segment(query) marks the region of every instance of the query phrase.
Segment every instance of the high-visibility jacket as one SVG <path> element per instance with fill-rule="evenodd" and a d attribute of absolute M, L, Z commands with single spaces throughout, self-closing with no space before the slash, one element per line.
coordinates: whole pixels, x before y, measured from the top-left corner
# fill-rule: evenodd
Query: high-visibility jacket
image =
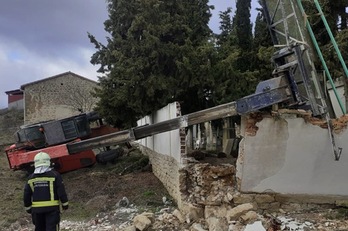
<path fill-rule="evenodd" d="M 59 210 L 60 203 L 64 207 L 68 207 L 68 199 L 63 182 L 61 175 L 57 172 L 53 170 L 40 174 L 31 174 L 29 177 L 24 189 L 24 205 L 26 210 L 38 213 L 46 212 L 54 210 Z"/>

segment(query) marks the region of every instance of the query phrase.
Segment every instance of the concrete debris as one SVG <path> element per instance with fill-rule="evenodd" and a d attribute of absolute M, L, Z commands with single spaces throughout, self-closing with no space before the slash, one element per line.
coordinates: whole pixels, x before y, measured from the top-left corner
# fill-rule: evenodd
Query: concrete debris
<path fill-rule="evenodd" d="M 227 218 L 223 218 L 209 217 L 210 218 L 206 219 L 206 223 L 208 224 L 209 230 L 219 231 L 223 231 L 228 230 L 228 223 L 226 219 Z"/>
<path fill-rule="evenodd" d="M 204 214 L 205 216 L 209 215 L 209 217 L 191 219 L 188 224 L 185 218 L 186 214 L 173 207 L 168 207 L 158 208 L 157 213 L 148 212 L 144 212 L 130 204 L 128 208 L 121 207 L 111 211 L 97 214 L 96 217 L 86 221 L 69 221 L 65 220 L 61 221 L 61 230 L 78 231 L 134 231 L 138 230 L 143 231 L 159 230 L 174 231 L 267 231 L 301 231 L 318 230 L 322 231 L 341 230 L 348 230 L 348 221 L 342 220 L 329 220 L 318 213 L 315 217 L 313 212 L 300 214 L 299 213 L 293 214 L 279 212 L 271 214 L 263 214 L 252 210 L 252 205 L 245 204 L 239 208 L 244 207 L 243 212 L 239 212 L 239 215 L 233 220 L 228 221 L 224 216 L 216 217 L 222 213 L 211 211 Z M 24 231 L 33 230 L 33 226 L 29 219 L 18 221 L 11 226 L 7 231 Z"/>
<path fill-rule="evenodd" d="M 248 211 L 248 212 L 242 215 L 240 216 L 242 217 L 240 217 L 243 222 L 243 223 L 247 224 L 257 220 L 258 218 L 258 214 L 254 211 Z"/>
<path fill-rule="evenodd" d="M 226 214 L 229 220 L 233 220 L 237 219 L 242 215 L 250 211 L 255 209 L 254 205 L 250 203 L 246 203 L 246 204 L 239 205 L 235 207 L 228 211 L 227 210 L 227 214 Z"/>
<path fill-rule="evenodd" d="M 310 229 L 314 229 L 313 225 L 311 222 L 307 222 L 301 223 L 297 222 L 295 219 L 291 218 L 281 217 L 277 217 L 281 224 L 281 230 L 299 231 L 304 231 Z"/>
<path fill-rule="evenodd" d="M 186 215 L 186 221 L 187 223 L 191 223 L 193 221 L 199 220 L 200 218 L 204 216 L 204 211 L 203 207 L 194 205 L 193 204 L 189 204 L 185 206 L 184 212 Z"/>
<path fill-rule="evenodd" d="M 248 224 L 245 228 L 244 231 L 266 231 L 266 230 L 263 226 L 261 221 L 257 221 L 252 224 Z"/>
<path fill-rule="evenodd" d="M 190 231 L 209 231 L 205 229 L 204 229 L 201 224 L 197 223 L 195 223 L 191 226 Z"/>
<path fill-rule="evenodd" d="M 186 222 L 185 221 L 184 217 L 181 212 L 177 209 L 176 208 L 173 212 L 173 215 L 182 223 Z"/>
<path fill-rule="evenodd" d="M 141 215 L 138 215 L 134 218 L 133 223 L 136 228 L 137 229 L 141 231 L 148 229 L 152 223 L 149 217 L 144 214 L 139 214 Z"/>
<path fill-rule="evenodd" d="M 229 164 L 225 164 L 217 166 L 214 166 L 207 163 L 198 164 L 190 165 L 179 171 L 185 176 L 181 177 L 187 181 L 180 184 L 186 186 L 180 189 L 187 202 L 194 204 L 206 206 L 219 206 L 225 203 L 229 203 L 233 199 L 233 195 L 235 190 L 234 187 L 235 183 L 234 182 L 235 166 Z"/>

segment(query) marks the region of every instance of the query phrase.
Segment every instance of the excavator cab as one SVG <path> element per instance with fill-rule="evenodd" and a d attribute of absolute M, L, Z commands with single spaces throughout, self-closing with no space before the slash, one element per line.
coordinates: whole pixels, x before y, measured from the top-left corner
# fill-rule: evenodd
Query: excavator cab
<path fill-rule="evenodd" d="M 69 117 L 61 120 L 51 121 L 42 122 L 30 125 L 25 125 L 21 127 L 21 129 L 16 132 L 15 135 L 16 144 L 15 145 L 17 149 L 36 150 L 47 147 L 69 142 L 73 140 L 80 139 L 86 137 L 90 135 L 91 131 L 89 124 L 89 115 L 85 114 L 80 114 L 80 115 Z"/>
<path fill-rule="evenodd" d="M 19 130 L 14 134 L 15 136 L 16 144 L 16 148 L 22 148 L 28 150 L 34 150 L 45 147 L 46 144 L 45 137 L 42 131 L 42 127 L 39 125 L 33 125 L 35 126 L 26 127 Z"/>

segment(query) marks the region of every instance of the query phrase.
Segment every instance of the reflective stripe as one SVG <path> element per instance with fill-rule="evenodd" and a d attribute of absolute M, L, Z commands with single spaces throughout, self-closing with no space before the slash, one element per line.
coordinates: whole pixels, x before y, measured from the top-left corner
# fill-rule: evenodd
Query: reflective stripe
<path fill-rule="evenodd" d="M 66 202 L 61 204 L 63 205 L 61 206 L 66 206 L 70 203 Z"/>
<path fill-rule="evenodd" d="M 42 207 L 53 206 L 57 206 L 59 205 L 59 201 L 57 200 L 53 200 L 55 201 L 46 201 L 32 202 L 32 207 Z"/>
<path fill-rule="evenodd" d="M 49 186 L 50 200 L 48 201 L 33 201 L 32 203 L 32 207 L 42 207 L 51 206 L 55 206 L 59 205 L 59 201 L 58 200 L 54 200 L 54 186 L 55 178 L 53 177 L 38 177 L 29 180 L 28 183 L 32 191 L 34 192 L 35 187 L 34 186 L 35 183 L 40 182 L 48 182 Z"/>
<path fill-rule="evenodd" d="M 32 183 L 30 179 L 28 182 L 28 185 L 30 186 L 32 193 L 34 191 L 33 182 Z"/>
<path fill-rule="evenodd" d="M 30 205 L 29 207 L 25 207 L 26 212 L 27 211 L 31 209 L 32 207 Z"/>

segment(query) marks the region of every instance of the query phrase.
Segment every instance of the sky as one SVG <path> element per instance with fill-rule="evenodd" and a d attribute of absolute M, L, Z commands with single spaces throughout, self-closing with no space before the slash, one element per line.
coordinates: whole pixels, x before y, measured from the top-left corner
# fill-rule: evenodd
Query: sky
<path fill-rule="evenodd" d="M 0 10 L 0 109 L 7 107 L 7 96 L 5 92 L 18 89 L 22 85 L 66 72 L 70 71 L 90 79 L 97 81 L 99 75 L 96 71 L 100 66 L 93 66 L 90 62 L 90 58 L 96 51 L 93 45 L 88 39 L 87 32 L 95 36 L 98 41 L 104 42 L 108 34 L 105 32 L 103 22 L 108 19 L 107 6 L 104 0 L 61 0 L 57 1 L 51 0 L 2 0 Z M 209 25 L 214 32 L 218 32 L 219 24 L 219 12 L 226 10 L 228 6 L 235 10 L 235 0 L 210 0 L 210 4 L 216 6 Z M 252 20 L 256 17 L 252 13 Z"/>

